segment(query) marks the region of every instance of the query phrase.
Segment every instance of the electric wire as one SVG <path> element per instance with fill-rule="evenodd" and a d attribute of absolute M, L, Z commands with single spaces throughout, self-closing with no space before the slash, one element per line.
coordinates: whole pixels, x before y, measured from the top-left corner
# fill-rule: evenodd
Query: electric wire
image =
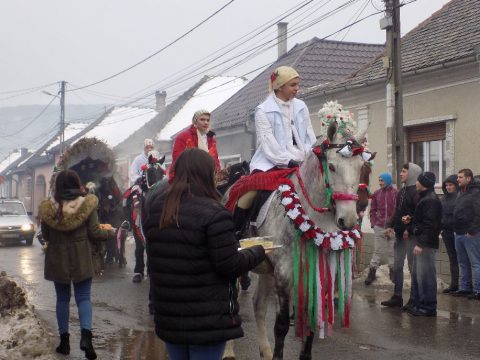
<path fill-rule="evenodd" d="M 69 89 L 68 91 L 74 91 L 94 86 L 112 79 L 122 74 L 127 72 L 143 63 L 162 52 L 182 39 L 207 22 L 209 20 L 219 13 L 224 9 L 236 0 L 231 0 L 206 18 L 204 19 L 192 28 L 154 53 L 123 70 L 116 73 L 105 78 L 83 86 L 76 88 Z"/>
<path fill-rule="evenodd" d="M 352 23 L 348 24 L 337 30 L 322 38 L 322 40 L 324 40 L 333 36 L 345 30 L 350 28 L 355 25 L 365 20 L 382 12 L 383 11 L 376 11 L 365 16 L 352 22 Z M 245 76 L 251 74 L 249 73 L 254 73 L 262 69 L 272 65 L 272 64 L 273 63 L 269 62 L 248 72 L 243 74 L 242 76 Z M 315 44 L 310 44 L 306 45 L 301 49 L 297 50 L 299 51 L 304 49 L 313 45 Z M 121 121 L 125 121 L 136 117 L 137 116 L 132 116 L 134 117 L 120 119 L 122 120 Z M 114 123 L 116 122 L 111 122 Z"/>
<path fill-rule="evenodd" d="M 17 135 L 18 134 L 24 130 L 39 118 L 40 118 L 47 109 L 55 99 L 54 96 L 49 103 L 41 110 L 39 114 L 38 114 L 33 118 L 25 125 L 21 128 L 15 132 L 11 134 L 5 135 L 1 135 L 0 138 L 5 138 Z"/>

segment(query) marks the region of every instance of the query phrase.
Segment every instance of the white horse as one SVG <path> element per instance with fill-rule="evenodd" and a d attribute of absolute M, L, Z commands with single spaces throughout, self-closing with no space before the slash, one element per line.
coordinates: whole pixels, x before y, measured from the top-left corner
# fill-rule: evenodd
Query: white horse
<path fill-rule="evenodd" d="M 333 121 L 326 125 L 327 130 L 323 137 L 319 139 L 300 167 L 290 178 L 303 208 L 308 218 L 326 233 L 354 229 L 358 221 L 355 201 L 358 188 L 361 168 L 365 161 L 362 157 L 361 151 L 352 154 L 352 144 L 360 144 L 364 138 L 367 129 L 352 129 L 345 131 L 340 122 Z M 282 247 L 273 251 L 269 256 L 269 264 L 264 263 L 254 270 L 259 276 L 253 299 L 254 310 L 258 333 L 260 355 L 262 359 L 273 360 L 283 359 L 284 340 L 289 328 L 290 302 L 294 283 L 294 243 L 298 233 L 290 217 L 286 216 L 285 201 L 282 205 L 281 192 L 277 189 L 269 206 L 265 220 L 258 230 L 258 236 L 272 236 L 276 245 L 282 245 Z M 278 300 L 277 314 L 274 328 L 275 344 L 273 353 L 267 337 L 266 318 L 268 296 L 273 290 Z M 300 356 L 300 360 L 310 360 L 313 338 L 315 329 L 309 329 L 305 335 Z M 234 359 L 233 342 L 228 342 L 223 359 Z M 331 188 L 332 198 L 328 211 L 321 213 L 320 209 L 327 201 L 327 187 Z M 327 249 L 318 251 L 331 252 Z M 323 172 L 320 168 L 323 161 Z"/>

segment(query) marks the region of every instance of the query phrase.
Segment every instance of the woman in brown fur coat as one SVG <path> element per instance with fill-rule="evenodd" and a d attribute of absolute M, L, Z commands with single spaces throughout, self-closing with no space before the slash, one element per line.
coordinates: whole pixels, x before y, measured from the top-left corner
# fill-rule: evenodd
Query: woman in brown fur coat
<path fill-rule="evenodd" d="M 106 240 L 109 232 L 100 228 L 97 215 L 98 199 L 93 195 L 87 195 L 82 187 L 80 179 L 77 173 L 71 170 L 63 170 L 56 175 L 53 199 L 49 199 L 42 201 L 39 207 L 39 216 L 42 222 L 42 233 L 48 245 L 46 250 L 44 274 L 46 279 L 54 282 L 57 297 L 56 304 L 56 313 L 61 342 L 56 351 L 62 354 L 69 354 L 70 350 L 68 329 L 69 311 L 69 305 L 71 293 L 71 283 L 73 283 L 74 292 L 79 315 L 81 330 L 80 348 L 84 351 L 87 359 L 96 359 L 96 354 L 93 347 L 91 330 L 92 318 L 92 306 L 90 298 L 92 279 L 94 272 L 91 249 L 91 241 Z"/>

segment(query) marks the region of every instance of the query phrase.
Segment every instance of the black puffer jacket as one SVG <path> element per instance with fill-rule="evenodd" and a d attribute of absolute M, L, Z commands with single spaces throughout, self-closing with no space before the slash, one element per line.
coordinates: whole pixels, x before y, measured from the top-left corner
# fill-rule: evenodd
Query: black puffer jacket
<path fill-rule="evenodd" d="M 460 235 L 469 234 L 474 235 L 480 232 L 480 184 L 473 181 L 467 187 L 465 191 L 459 191 L 456 201 L 453 215 L 454 221 L 454 231 Z"/>
<path fill-rule="evenodd" d="M 413 232 L 417 245 L 423 248 L 424 247 L 438 249 L 439 245 L 439 236 L 441 228 L 442 206 L 440 201 L 433 188 L 424 191 L 420 193 L 420 200 L 416 207 L 413 218 Z"/>
<path fill-rule="evenodd" d="M 442 188 L 444 195 L 441 200 L 442 206 L 442 230 L 449 231 L 453 231 L 453 227 L 454 221 L 453 216 L 458 189 L 457 175 L 451 175 L 442 183 Z M 456 185 L 456 192 L 448 193 L 446 189 L 446 182 Z"/>
<path fill-rule="evenodd" d="M 260 245 L 238 252 L 238 243 L 234 234 L 231 214 L 220 204 L 212 199 L 193 197 L 183 199 L 180 209 L 178 226 L 160 229 L 159 222 L 163 205 L 164 195 L 160 192 L 155 196 L 149 199 L 144 227 L 147 241 L 147 251 L 155 314 L 154 318 L 156 333 L 164 341 L 176 344 L 205 344 L 225 341 L 243 336 L 237 299 L 236 278 L 255 267 L 265 259 L 265 252 Z"/>

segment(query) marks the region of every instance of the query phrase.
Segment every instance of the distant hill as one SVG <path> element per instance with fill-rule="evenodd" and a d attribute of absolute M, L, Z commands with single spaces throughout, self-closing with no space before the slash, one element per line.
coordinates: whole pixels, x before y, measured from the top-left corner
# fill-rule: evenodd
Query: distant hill
<path fill-rule="evenodd" d="M 45 141 L 59 130 L 60 114 L 60 108 L 57 104 L 49 106 L 42 115 L 35 119 L 44 108 L 44 105 L 27 105 L 23 106 L 5 107 L 0 108 L 0 160 L 6 157 L 11 150 L 23 147 L 34 150 L 43 144 Z M 102 115 L 111 105 L 101 104 L 96 105 L 67 105 L 65 111 L 66 122 L 81 122 L 90 123 Z"/>

